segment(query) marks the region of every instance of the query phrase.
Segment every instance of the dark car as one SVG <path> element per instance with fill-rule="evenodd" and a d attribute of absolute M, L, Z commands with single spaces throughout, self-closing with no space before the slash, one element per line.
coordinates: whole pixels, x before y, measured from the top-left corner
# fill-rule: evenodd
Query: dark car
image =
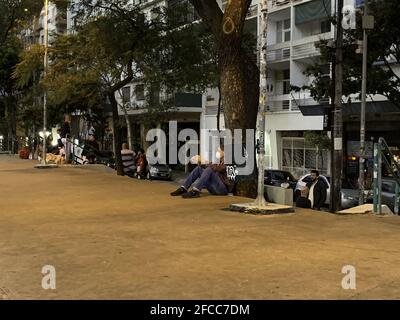
<path fill-rule="evenodd" d="M 281 185 L 285 183 L 289 183 L 289 187 L 294 190 L 296 187 L 297 181 L 290 172 L 285 171 L 281 170 L 265 170 L 264 181 L 264 185 L 267 185 L 272 186 L 281 187 Z"/>
<path fill-rule="evenodd" d="M 147 171 L 146 178 L 150 180 L 156 179 L 165 180 L 172 180 L 172 176 L 171 173 L 172 171 L 169 166 L 161 164 L 157 164 L 153 165 L 149 165 L 147 169 Z"/>
<path fill-rule="evenodd" d="M 384 177 L 386 178 L 382 178 L 382 185 L 381 202 L 386 205 L 394 212 L 396 193 L 395 195 L 396 187 L 396 181 L 394 178 L 388 177 Z"/>

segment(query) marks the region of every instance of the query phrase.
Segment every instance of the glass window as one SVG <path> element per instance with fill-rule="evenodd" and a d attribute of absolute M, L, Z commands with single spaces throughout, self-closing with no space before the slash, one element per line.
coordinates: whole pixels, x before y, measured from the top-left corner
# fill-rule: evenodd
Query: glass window
<path fill-rule="evenodd" d="M 277 43 L 281 43 L 282 41 L 282 29 L 283 31 L 282 25 L 282 21 L 278 21 L 277 24 Z"/>
<path fill-rule="evenodd" d="M 305 153 L 305 167 L 308 168 L 314 169 L 317 168 L 317 163 L 316 159 L 317 157 L 316 150 L 306 150 Z"/>
<path fill-rule="evenodd" d="M 395 186 L 394 182 L 383 182 L 382 185 L 382 192 L 395 193 Z"/>
<path fill-rule="evenodd" d="M 284 29 L 286 29 L 286 30 L 291 28 L 291 21 L 290 19 L 286 19 L 285 21 L 284 19 Z"/>
<path fill-rule="evenodd" d="M 327 33 L 331 31 L 331 24 L 329 20 L 325 20 L 321 22 L 321 33 Z"/>
<path fill-rule="evenodd" d="M 130 103 L 131 97 L 131 87 L 130 86 L 122 88 L 122 104 L 125 105 L 129 103 Z"/>
<path fill-rule="evenodd" d="M 282 164 L 283 166 L 288 167 L 292 167 L 292 150 L 290 149 L 283 149 Z"/>
<path fill-rule="evenodd" d="M 277 23 L 277 43 L 279 43 L 289 41 L 291 40 L 291 20 L 289 19 L 285 19 L 287 20 L 279 21 Z"/>
<path fill-rule="evenodd" d="M 296 167 L 300 167 L 300 168 L 304 167 L 304 149 L 294 149 L 293 152 L 293 166 Z"/>
<path fill-rule="evenodd" d="M 140 84 L 141 85 L 136 85 L 135 90 L 136 101 L 137 100 L 144 100 L 145 98 L 144 89 L 144 85 Z"/>
<path fill-rule="evenodd" d="M 277 172 L 273 172 L 272 175 L 273 180 L 278 180 L 282 181 L 285 180 L 285 176 L 284 176 L 283 172 L 279 172 L 279 171 Z"/>

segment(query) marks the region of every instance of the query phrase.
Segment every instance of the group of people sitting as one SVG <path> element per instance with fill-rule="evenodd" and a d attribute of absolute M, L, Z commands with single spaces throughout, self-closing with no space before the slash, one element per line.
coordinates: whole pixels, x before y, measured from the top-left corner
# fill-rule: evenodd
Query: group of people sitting
<path fill-rule="evenodd" d="M 147 171 L 148 162 L 144 151 L 142 148 L 138 148 L 137 155 L 134 151 L 129 149 L 129 145 L 127 143 L 123 143 L 121 153 L 124 170 L 124 174 L 131 177 L 136 177 L 139 179 L 145 178 Z"/>

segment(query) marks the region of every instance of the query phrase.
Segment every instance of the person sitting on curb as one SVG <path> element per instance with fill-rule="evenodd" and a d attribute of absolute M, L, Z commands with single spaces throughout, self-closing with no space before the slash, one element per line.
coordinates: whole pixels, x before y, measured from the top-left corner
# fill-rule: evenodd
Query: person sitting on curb
<path fill-rule="evenodd" d="M 323 178 L 320 178 L 318 170 L 311 170 L 311 181 L 307 184 L 307 188 L 309 189 L 308 199 L 310 200 L 311 204 L 311 208 L 315 210 L 320 211 L 324 204 L 325 204 L 327 197 L 327 192 L 328 186 L 326 182 L 325 182 Z"/>
<path fill-rule="evenodd" d="M 200 197 L 201 191 L 206 188 L 210 194 L 217 195 L 226 195 L 233 190 L 233 184 L 227 176 L 226 167 L 224 163 L 224 153 L 220 148 L 216 155 L 217 159 L 219 159 L 219 164 L 200 164 L 194 169 L 180 188 L 170 194 L 173 196 L 181 196 L 186 199 L 191 198 L 196 198 Z"/>
<path fill-rule="evenodd" d="M 136 155 L 134 151 L 129 149 L 129 145 L 127 143 L 123 143 L 121 153 L 122 160 L 123 164 L 124 174 L 130 177 L 133 177 L 136 170 L 135 161 L 135 157 Z"/>
<path fill-rule="evenodd" d="M 306 187 L 305 187 L 301 189 L 301 196 L 297 199 L 296 203 L 296 207 L 301 208 L 307 208 L 311 209 L 311 202 L 308 198 L 309 189 Z"/>

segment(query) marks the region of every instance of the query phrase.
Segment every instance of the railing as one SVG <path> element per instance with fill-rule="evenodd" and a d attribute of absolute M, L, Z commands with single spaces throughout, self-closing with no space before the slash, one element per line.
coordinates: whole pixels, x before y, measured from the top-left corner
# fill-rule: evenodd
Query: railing
<path fill-rule="evenodd" d="M 395 192 L 394 213 L 399 214 L 400 192 L 400 168 L 396 160 L 384 138 L 381 137 L 374 147 L 374 178 L 373 189 L 374 211 L 375 214 L 382 214 L 382 164 L 384 163 L 393 177 L 396 185 L 395 188 Z"/>
<path fill-rule="evenodd" d="M 258 12 L 258 5 L 253 5 L 251 6 L 250 6 L 247 14 L 247 18 L 254 17 L 252 16 L 257 16 Z"/>
<path fill-rule="evenodd" d="M 290 57 L 291 51 L 289 47 L 286 48 L 278 49 L 267 51 L 267 61 L 270 62 L 278 61 L 282 60 L 286 60 L 290 59 Z"/>
<path fill-rule="evenodd" d="M 272 0 L 272 7 L 278 7 L 289 4 L 292 1 L 288 0 Z"/>
<path fill-rule="evenodd" d="M 315 56 L 320 54 L 320 50 L 315 47 L 315 43 L 313 42 L 309 43 L 307 43 L 299 45 L 293 46 L 292 51 L 292 58 L 294 59 L 307 58 L 305 57 Z"/>

